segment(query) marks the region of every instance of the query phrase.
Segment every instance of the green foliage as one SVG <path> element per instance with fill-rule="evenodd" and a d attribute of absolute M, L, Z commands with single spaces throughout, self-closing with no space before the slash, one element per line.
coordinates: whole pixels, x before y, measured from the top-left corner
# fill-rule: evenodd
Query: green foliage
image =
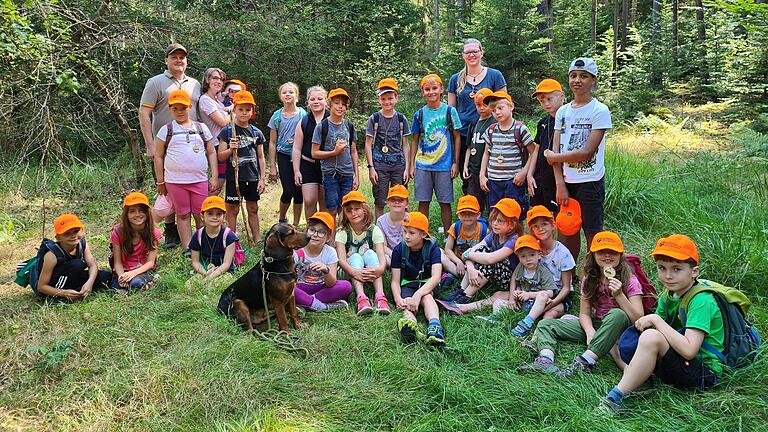
<path fill-rule="evenodd" d="M 69 354 L 74 347 L 75 341 L 73 340 L 80 336 L 76 335 L 70 338 L 52 341 L 49 346 L 31 345 L 28 347 L 27 352 L 33 354 L 38 354 L 40 357 L 36 364 L 37 367 L 41 369 L 49 369 L 58 366 Z"/>

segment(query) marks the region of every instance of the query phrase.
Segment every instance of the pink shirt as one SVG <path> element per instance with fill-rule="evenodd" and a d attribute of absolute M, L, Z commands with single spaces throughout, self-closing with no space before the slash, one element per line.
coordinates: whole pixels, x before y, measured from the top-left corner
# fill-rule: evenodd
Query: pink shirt
<path fill-rule="evenodd" d="M 120 224 L 113 228 L 109 241 L 112 246 L 113 253 L 120 251 L 121 262 L 124 270 L 129 271 L 137 268 L 146 263 L 149 251 L 143 241 L 139 240 L 138 242 L 133 244 L 133 253 L 130 255 L 126 255 L 121 248 L 121 237 L 119 231 Z M 163 237 L 163 232 L 154 227 L 154 234 L 159 244 L 159 240 Z"/>
<path fill-rule="evenodd" d="M 601 282 L 598 287 L 597 296 L 597 300 L 593 309 L 593 318 L 602 319 L 612 308 L 620 308 L 614 297 L 611 295 L 610 290 L 607 285 Z M 638 296 L 642 294 L 642 288 L 638 280 L 635 275 L 631 275 L 628 284 L 622 287 L 622 289 L 627 298 L 634 296 Z M 582 288 L 581 295 L 585 295 Z"/>

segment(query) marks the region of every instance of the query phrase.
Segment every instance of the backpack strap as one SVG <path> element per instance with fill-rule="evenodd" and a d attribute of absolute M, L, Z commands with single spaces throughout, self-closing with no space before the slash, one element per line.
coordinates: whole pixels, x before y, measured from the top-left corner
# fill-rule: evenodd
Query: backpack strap
<path fill-rule="evenodd" d="M 227 247 L 226 241 L 228 236 L 231 231 L 228 227 L 225 227 L 224 229 L 224 233 L 222 239 L 222 243 L 224 250 L 225 252 Z"/>
<path fill-rule="evenodd" d="M 321 121 L 320 125 L 321 129 L 321 138 L 320 147 L 322 150 L 325 145 L 325 142 L 327 138 L 329 125 L 328 127 L 328 120 L 329 119 L 325 118 Z"/>
<path fill-rule="evenodd" d="M 400 140 L 402 141 L 403 136 L 405 131 L 406 119 L 404 115 L 398 112 L 397 113 L 398 119 L 400 127 Z"/>
<path fill-rule="evenodd" d="M 306 136 L 306 129 L 308 128 L 309 116 L 307 115 L 301 119 L 301 125 L 302 131 Z"/>
<path fill-rule="evenodd" d="M 355 132 L 355 130 L 354 126 L 350 120 L 345 119 L 343 120 L 347 122 L 347 127 L 349 135 L 349 140 L 348 145 L 352 146 L 351 145 L 353 141 L 353 137 Z"/>
<path fill-rule="evenodd" d="M 170 122 L 166 124 L 166 126 L 167 130 L 165 144 L 167 149 L 168 146 L 172 138 L 173 134 L 173 122 Z"/>
<path fill-rule="evenodd" d="M 345 232 L 347 236 L 347 238 L 345 244 L 345 250 L 347 250 L 348 251 L 353 242 L 352 237 L 353 233 L 350 227 L 345 227 Z"/>
<path fill-rule="evenodd" d="M 678 315 L 680 318 L 683 328 L 679 331 L 683 334 L 687 326 L 686 327 L 687 318 L 687 310 L 691 300 L 697 295 L 703 292 L 710 292 L 703 286 L 698 284 L 691 288 L 682 298 L 678 311 Z M 727 364 L 727 359 L 723 352 L 716 349 L 711 345 L 703 340 L 702 343 L 702 347 L 712 354 L 716 356 L 723 364 Z M 712 295 L 716 302 L 722 315 L 722 310 L 717 293 L 711 292 Z M 725 316 L 723 316 L 724 322 L 724 327 L 728 327 L 725 321 Z"/>
<path fill-rule="evenodd" d="M 275 131 L 278 132 L 279 130 L 279 125 L 281 117 L 283 110 L 283 108 L 279 109 L 273 113 L 272 120 L 275 127 Z"/>
<path fill-rule="evenodd" d="M 498 124 L 499 123 L 492 123 L 488 128 L 487 130 L 488 138 L 489 143 L 492 145 L 492 137 L 495 129 Z"/>
<path fill-rule="evenodd" d="M 488 225 L 484 218 L 479 218 L 478 221 L 481 225 L 481 240 L 485 238 L 487 234 L 488 229 Z"/>
<path fill-rule="evenodd" d="M 300 249 L 296 249 L 295 251 L 299 259 L 300 264 L 301 263 L 305 262 L 305 253 L 303 248 L 298 248 Z"/>
<path fill-rule="evenodd" d="M 458 240 L 461 230 L 462 223 L 460 219 L 458 219 L 455 223 L 455 236 L 456 240 Z"/>

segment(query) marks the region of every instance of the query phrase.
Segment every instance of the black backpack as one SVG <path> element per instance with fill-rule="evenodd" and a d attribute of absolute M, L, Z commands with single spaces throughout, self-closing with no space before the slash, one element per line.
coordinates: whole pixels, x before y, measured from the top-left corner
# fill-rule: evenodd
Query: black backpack
<path fill-rule="evenodd" d="M 423 246 L 421 250 L 422 260 L 422 264 L 421 269 L 415 266 L 410 259 L 410 248 L 406 245 L 405 241 L 401 241 L 400 245 L 401 249 L 401 268 L 403 269 L 408 268 L 418 273 L 417 279 L 408 282 L 416 282 L 420 281 L 424 273 L 430 272 L 431 277 L 431 265 L 435 263 L 430 262 L 430 256 L 433 248 L 436 247 L 435 242 L 431 239 L 425 238 Z M 401 286 L 403 282 L 402 273 L 401 275 Z"/>
<path fill-rule="evenodd" d="M 23 287 L 30 286 L 35 293 L 37 293 L 38 282 L 44 259 L 45 254 L 50 250 L 54 254 L 57 260 L 57 266 L 64 262 L 76 259 L 84 261 L 84 252 L 86 245 L 85 239 L 81 239 L 77 247 L 77 252 L 75 256 L 66 253 L 56 241 L 44 237 L 39 247 L 36 255 L 19 263 L 16 268 L 16 277 L 15 281 L 18 285 Z"/>
<path fill-rule="evenodd" d="M 321 147 L 324 145 L 327 138 L 329 126 L 328 127 L 329 118 L 327 117 L 322 120 L 320 124 L 321 130 L 321 139 L 320 143 Z M 349 135 L 349 141 L 348 145 L 352 146 L 352 137 L 354 136 L 355 130 L 354 126 L 350 120 L 344 119 L 347 124 L 348 131 Z"/>

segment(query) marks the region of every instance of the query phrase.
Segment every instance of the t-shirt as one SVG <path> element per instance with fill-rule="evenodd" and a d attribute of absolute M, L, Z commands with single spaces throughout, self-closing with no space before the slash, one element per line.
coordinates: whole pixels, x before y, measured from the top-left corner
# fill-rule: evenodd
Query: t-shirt
<path fill-rule="evenodd" d="M 209 129 L 213 137 L 218 137 L 222 129 L 222 128 L 211 119 L 211 115 L 215 112 L 218 112 L 226 118 L 229 116 L 225 109 L 224 105 L 220 102 L 212 98 L 206 94 L 202 94 L 198 102 L 199 116 L 200 121 L 204 123 Z"/>
<path fill-rule="evenodd" d="M 518 128 L 513 118 L 513 124 L 508 130 L 503 130 L 497 123 L 492 130 L 492 134 L 489 129 L 484 133 L 482 139 L 489 148 L 488 172 L 487 175 L 488 179 L 496 181 L 511 180 L 515 175 L 521 171 L 524 165 L 523 160 L 524 156 L 523 152 L 528 152 L 527 146 L 534 144 L 530 131 L 522 122 L 517 133 L 522 145 L 518 145 L 515 135 L 515 129 Z"/>
<path fill-rule="evenodd" d="M 200 252 L 200 260 L 205 264 L 210 264 L 218 267 L 222 264 L 226 249 L 223 243 L 223 238 L 225 230 L 222 226 L 216 237 L 212 238 L 207 234 L 204 228 L 202 228 L 201 241 L 198 241 L 198 232 L 194 230 L 189 245 L 189 249 Z M 240 240 L 236 234 L 230 230 L 226 239 L 226 247 Z M 234 271 L 234 259 L 231 267 L 229 271 Z"/>
<path fill-rule="evenodd" d="M 462 223 L 460 231 L 457 236 L 456 229 L 457 222 L 451 225 L 448 231 L 448 235 L 454 239 L 454 245 L 453 252 L 458 255 L 460 255 L 464 252 L 480 242 L 482 234 L 482 225 L 478 220 L 474 229 L 474 232 L 470 233 L 470 230 L 467 224 Z"/>
<path fill-rule="evenodd" d="M 247 129 L 236 125 L 236 135 L 238 142 L 238 165 L 239 169 L 238 178 L 240 182 L 246 182 L 258 181 L 260 176 L 259 169 L 258 147 L 263 146 L 266 141 L 262 132 L 256 127 L 250 124 Z M 221 132 L 218 137 L 219 140 L 228 143 L 231 136 L 231 125 L 227 125 Z M 228 160 L 226 167 L 226 176 L 230 179 L 234 179 L 234 168 L 232 164 L 234 156 L 233 154 Z"/>
<path fill-rule="evenodd" d="M 475 93 L 482 88 L 488 88 L 494 91 L 500 90 L 507 86 L 505 79 L 501 72 L 488 66 L 486 74 L 482 81 L 475 85 L 467 83 L 461 93 L 456 93 L 458 85 L 458 73 L 452 75 L 449 81 L 447 89 L 447 93 L 454 93 L 457 97 L 457 109 L 463 126 L 460 129 L 460 134 L 466 137 L 469 131 L 468 127 L 471 122 L 478 120 L 479 116 L 476 110 L 474 99 Z"/>
<path fill-rule="evenodd" d="M 319 123 L 315 128 L 312 139 L 313 144 L 320 144 L 320 149 L 324 151 L 332 151 L 336 146 L 336 141 L 340 139 L 346 141 L 347 145 L 344 150 L 339 155 L 321 160 L 321 169 L 324 174 L 329 174 L 338 173 L 344 175 L 354 175 L 354 169 L 351 157 L 351 148 L 353 142 L 357 142 L 357 135 L 353 126 L 352 129 L 352 135 L 350 138 L 349 124 L 349 120 L 343 119 L 341 124 L 336 124 L 328 118 Z M 327 134 L 325 142 L 321 144 L 322 130 L 322 126 L 323 122 L 327 122 Z"/>
<path fill-rule="evenodd" d="M 181 81 L 177 81 L 167 69 L 161 74 L 157 75 L 149 79 L 146 83 L 140 101 L 140 105 L 152 109 L 152 128 L 153 134 L 157 135 L 160 128 L 173 120 L 168 104 L 168 98 L 173 91 L 180 89 L 184 90 L 191 96 L 192 108 L 190 114 L 190 119 L 194 121 L 198 119 L 197 108 L 197 103 L 201 93 L 200 83 L 195 79 L 188 76 L 184 76 Z"/>
<path fill-rule="evenodd" d="M 471 141 L 468 148 L 470 154 L 469 161 L 469 172 L 479 177 L 483 156 L 485 149 L 485 141 L 482 139 L 489 126 L 496 123 L 495 119 L 492 117 L 485 119 L 478 119 L 477 122 L 473 122 L 470 128 L 471 136 Z"/>
<path fill-rule="evenodd" d="M 518 235 L 516 234 L 509 236 L 502 244 L 499 240 L 499 236 L 490 231 L 482 241 L 487 245 L 487 252 L 495 252 L 503 247 L 514 251 L 515 242 L 517 241 Z M 519 260 L 515 253 L 511 253 L 504 261 L 510 270 L 514 271 L 519 262 Z"/>
<path fill-rule="evenodd" d="M 706 292 L 695 295 L 688 303 L 686 327 L 699 330 L 705 333 L 704 341 L 721 353 L 724 349 L 724 326 L 722 314 L 713 295 Z M 682 299 L 665 294 L 659 296 L 656 313 L 675 329 L 682 329 L 683 325 L 678 316 L 678 311 Z M 722 365 L 717 356 L 705 349 L 702 345 L 695 358 L 700 360 L 711 370 L 719 375 L 722 371 Z"/>
<path fill-rule="evenodd" d="M 409 251 L 409 257 L 410 265 L 405 265 L 402 258 L 402 250 L 404 243 L 399 243 L 393 250 L 391 261 L 391 268 L 401 269 L 401 286 L 406 286 L 418 289 L 421 285 L 420 280 L 425 280 L 431 277 L 431 265 L 441 262 L 441 255 L 440 248 L 435 244 L 430 251 L 429 258 L 429 265 L 425 269 L 422 254 L 422 249 Z M 410 281 L 403 285 L 402 281 Z M 425 239 L 424 247 L 428 244 Z"/>
<path fill-rule="evenodd" d="M 403 115 L 395 111 L 393 117 L 387 117 L 379 111 L 378 116 L 378 128 L 375 128 L 374 118 L 376 114 L 369 116 L 366 127 L 366 135 L 374 138 L 372 147 L 373 165 L 377 168 L 391 169 L 405 165 L 405 157 L 402 146 L 402 137 L 410 134 L 410 132 L 407 120 Z M 401 129 L 401 120 L 403 128 Z M 386 146 L 386 152 L 383 151 Z"/>
<path fill-rule="evenodd" d="M 556 291 L 560 291 L 563 287 L 563 283 L 561 279 L 563 271 L 569 271 L 575 268 L 575 261 L 571 253 L 563 244 L 556 240 L 554 249 L 546 255 L 542 255 L 540 264 L 547 268 L 551 273 L 556 285 Z"/>
<path fill-rule="evenodd" d="M 513 277 L 516 282 L 517 289 L 523 291 L 530 292 L 534 292 L 550 290 L 555 291 L 556 287 L 554 280 L 550 272 L 542 265 L 538 265 L 536 269 L 532 275 L 527 275 L 525 269 L 522 264 L 518 264 L 513 273 Z"/>
<path fill-rule="evenodd" d="M 324 277 L 325 275 L 321 272 L 309 269 L 310 264 L 317 262 L 328 266 L 338 262 L 338 258 L 336 250 L 330 246 L 326 244 L 319 255 L 315 256 L 310 255 L 306 247 L 302 249 L 304 253 L 304 260 L 300 259 L 299 255 L 296 250 L 293 253 L 293 258 L 296 263 L 297 282 L 314 285 L 325 285 Z"/>
<path fill-rule="evenodd" d="M 456 109 L 442 102 L 439 108 L 433 108 L 425 106 L 415 113 L 411 130 L 411 134 L 420 134 L 416 157 L 415 168 L 426 171 L 436 171 L 449 172 L 454 161 L 452 130 L 448 130 L 447 121 L 447 116 L 450 108 L 450 113 L 454 130 L 460 128 L 462 124 Z M 419 123 L 420 112 L 423 117 Z"/>
<path fill-rule="evenodd" d="M 592 130 L 611 129 L 612 125 L 611 115 L 607 106 L 593 98 L 589 103 L 584 106 L 577 108 L 572 107 L 573 102 L 566 104 L 557 110 L 555 123 L 560 133 L 560 152 L 568 152 L 585 147 L 589 136 Z M 568 183 L 581 183 L 600 180 L 604 177 L 605 169 L 604 165 L 605 139 L 604 135 L 594 156 L 590 160 L 572 163 L 563 163 L 564 180 Z"/>
<path fill-rule="evenodd" d="M 173 134 L 170 143 L 166 143 L 166 152 L 164 160 L 165 181 L 169 183 L 188 184 L 196 183 L 207 180 L 208 162 L 205 143 L 213 139 L 211 132 L 205 124 L 192 122 L 187 126 L 182 126 L 174 120 L 172 124 Z M 155 136 L 164 142 L 167 137 L 167 125 L 163 125 Z M 198 132 L 198 125 L 203 135 L 202 138 Z"/>
<path fill-rule="evenodd" d="M 543 154 L 545 150 L 551 149 L 554 135 L 555 117 L 548 115 L 537 123 L 537 133 L 534 138 L 534 142 L 539 145 L 534 175 L 535 180 L 538 188 L 546 187 L 554 191 L 555 185 L 555 180 L 553 168 L 547 161 Z"/>
<path fill-rule="evenodd" d="M 120 223 L 113 228 L 108 242 L 112 245 L 112 251 L 115 255 L 119 250 L 120 258 L 124 270 L 128 272 L 144 265 L 147 261 L 149 250 L 144 242 L 140 240 L 133 244 L 133 253 L 128 255 L 121 249 L 122 237 L 120 234 Z M 159 240 L 163 237 L 163 232 L 156 228 L 153 228 L 153 233 L 159 244 Z"/>
<path fill-rule="evenodd" d="M 276 111 L 271 117 L 268 124 L 268 128 L 277 131 L 277 137 L 276 148 L 277 152 L 288 155 L 291 155 L 293 147 L 295 132 L 297 126 L 301 120 L 307 113 L 303 108 L 299 107 L 297 112 L 287 118 L 282 108 Z M 277 125 L 275 124 L 278 117 Z"/>
<path fill-rule="evenodd" d="M 386 240 L 387 247 L 391 250 L 402 241 L 403 231 L 402 222 L 398 223 L 392 223 L 389 216 L 389 213 L 385 213 L 377 219 L 376 224 L 381 230 Z"/>
<path fill-rule="evenodd" d="M 361 244 L 357 248 L 354 243 L 359 243 L 363 241 L 368 233 L 368 228 L 359 234 L 355 233 L 353 229 L 348 228 L 352 235 L 352 244 L 347 251 L 347 257 L 348 257 L 357 252 L 361 255 L 363 254 L 377 244 L 383 244 L 385 241 L 384 235 L 382 231 L 377 225 L 372 225 L 372 245 L 365 243 Z M 336 232 L 335 239 L 336 243 L 346 244 L 348 238 L 347 233 L 347 228 L 339 227 Z"/>
<path fill-rule="evenodd" d="M 597 298 L 592 311 L 593 318 L 601 319 L 612 309 L 620 307 L 613 296 L 612 296 L 607 284 L 600 281 L 596 295 Z M 631 275 L 628 283 L 622 286 L 622 290 L 628 299 L 633 296 L 638 296 L 642 295 L 642 289 L 640 284 L 635 275 Z M 582 282 L 581 297 L 585 296 Z"/>

